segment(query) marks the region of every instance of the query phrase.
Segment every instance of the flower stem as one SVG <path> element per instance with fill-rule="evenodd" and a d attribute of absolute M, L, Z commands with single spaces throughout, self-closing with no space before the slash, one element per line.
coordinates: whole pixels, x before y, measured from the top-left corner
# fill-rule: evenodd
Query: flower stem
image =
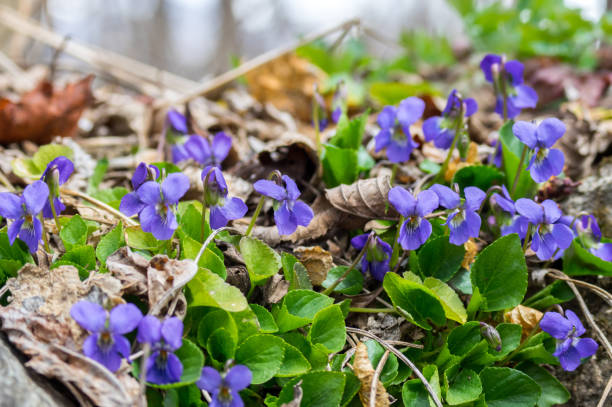
<path fill-rule="evenodd" d="M 348 312 L 363 313 L 396 313 L 398 312 L 394 309 L 390 308 L 366 308 L 354 307 L 350 307 Z"/>
<path fill-rule="evenodd" d="M 61 230 L 60 222 L 59 221 L 56 210 L 54 205 L 53 198 L 49 197 L 49 200 L 52 213 L 54 220 L 55 223 L 59 233 Z"/>
<path fill-rule="evenodd" d="M 524 145 L 519 163 L 514 179 L 511 191 L 510 192 L 511 197 L 514 193 L 516 189 L 524 161 L 526 157 L 528 147 L 526 146 L 528 145 Z"/>
<path fill-rule="evenodd" d="M 479 213 L 484 207 L 484 206 L 491 196 L 495 191 L 502 191 L 502 189 L 501 187 L 497 185 L 493 185 L 486 191 L 486 195 L 484 200 L 483 200 L 479 209 Z"/>
<path fill-rule="evenodd" d="M 434 184 L 441 178 L 445 181 L 445 176 L 448 166 L 457 143 L 461 134 L 461 128 L 463 120 L 463 114 L 459 114 L 456 120 L 455 127 L 455 134 L 447 155 L 440 170 L 432 182 Z"/>
<path fill-rule="evenodd" d="M 261 211 L 265 200 L 265 196 L 263 195 L 262 195 L 258 204 L 252 216 L 251 220 L 247 229 L 245 233 L 245 236 L 250 236 L 250 234 Z"/>
<path fill-rule="evenodd" d="M 501 365 L 507 365 L 513 357 L 525 347 L 529 341 L 535 334 L 538 331 L 539 327 L 539 322 L 538 320 L 538 324 L 535 325 L 524 340 L 524 341 L 520 343 L 518 347 L 504 358 L 500 362 Z"/>
<path fill-rule="evenodd" d="M 325 295 L 329 295 L 348 275 L 356 266 L 361 259 L 364 255 L 372 239 L 372 235 L 370 235 L 364 246 L 358 255 L 351 264 L 346 271 L 327 288 L 323 291 L 321 293 Z"/>
<path fill-rule="evenodd" d="M 390 185 L 393 186 L 395 182 L 396 174 L 397 176 L 398 167 L 399 167 L 398 163 L 394 163 L 392 167 L 392 171 L 390 181 Z"/>
<path fill-rule="evenodd" d="M 48 239 L 44 222 L 44 218 L 41 211 L 39 217 L 42 227 L 42 237 L 44 245 L 44 248 L 47 253 L 51 253 L 49 245 Z"/>
<path fill-rule="evenodd" d="M 400 216 L 400 220 L 399 220 L 398 224 L 394 241 L 393 249 L 391 258 L 390 263 L 390 267 L 392 270 L 395 266 L 398 260 L 399 256 L 399 245 L 400 247 L 399 241 L 400 231 L 403 224 L 405 220 L 404 216 Z"/>

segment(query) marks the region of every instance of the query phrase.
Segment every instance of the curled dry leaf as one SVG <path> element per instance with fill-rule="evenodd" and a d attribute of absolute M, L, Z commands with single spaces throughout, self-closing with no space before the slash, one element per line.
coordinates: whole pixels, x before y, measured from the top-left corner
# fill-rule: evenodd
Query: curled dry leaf
<path fill-rule="evenodd" d="M 359 392 L 359 396 L 361 401 L 364 406 L 370 406 L 370 395 L 372 387 L 373 378 L 375 371 L 369 359 L 366 345 L 360 341 L 357 345 L 354 357 L 353 368 L 354 373 L 361 382 L 361 386 Z M 376 394 L 375 407 L 384 407 L 389 406 L 389 396 L 385 388 L 379 379 L 376 386 Z"/>
<path fill-rule="evenodd" d="M 5 144 L 27 140 L 42 144 L 48 143 L 57 135 L 69 137 L 73 136 L 77 130 L 77 123 L 84 109 L 90 104 L 92 97 L 90 85 L 94 77 L 90 75 L 77 82 L 68 84 L 63 90 L 56 90 L 52 83 L 45 80 L 41 81 L 35 89 L 22 95 L 21 100 L 16 103 L 4 98 L 0 100 L 0 143 Z"/>
<path fill-rule="evenodd" d="M 263 289 L 264 295 L 264 301 L 269 304 L 273 304 L 277 303 L 282 300 L 287 293 L 289 288 L 289 282 L 284 279 L 282 275 L 279 273 L 274 275 L 270 278 L 266 284 Z"/>
<path fill-rule="evenodd" d="M 390 178 L 386 176 L 379 176 L 381 177 L 359 180 L 350 185 L 342 185 L 326 190 L 325 194 L 331 205 L 340 211 L 367 219 L 397 219 L 398 215 L 392 206 L 388 205 L 388 193 L 391 188 Z"/>
<path fill-rule="evenodd" d="M 139 392 L 138 382 L 129 375 L 127 365 L 114 375 L 98 363 L 82 355 L 81 346 L 87 334 L 70 316 L 69 312 L 73 304 L 81 300 L 112 303 L 120 301 L 121 285 L 119 281 L 110 275 L 97 275 L 84 282 L 80 281 L 77 269 L 71 266 L 61 266 L 50 271 L 28 263 L 19 272 L 18 277 L 6 281 L 11 293 L 8 306 L 0 308 L 1 330 L 6 333 L 9 340 L 22 352 L 31 358 L 26 365 L 42 375 L 59 380 L 74 392 L 79 392 L 75 396 L 78 400 L 86 399 L 95 405 L 114 405 L 121 406 L 144 405 L 145 401 Z"/>
<path fill-rule="evenodd" d="M 520 325 L 523 329 L 522 334 L 523 339 L 527 337 L 532 330 L 537 327 L 543 315 L 542 311 L 521 305 L 518 306 L 508 311 L 504 315 L 504 320 L 508 322 Z"/>
<path fill-rule="evenodd" d="M 467 270 L 469 270 L 470 266 L 475 260 L 475 258 L 478 253 L 479 249 L 478 245 L 472 237 L 466 242 L 464 243 L 465 253 L 464 257 L 462 261 L 461 266 Z"/>
<path fill-rule="evenodd" d="M 301 246 L 295 248 L 294 251 L 302 264 L 306 267 L 311 283 L 315 286 L 320 286 L 327 277 L 329 270 L 334 267 L 333 258 L 330 252 L 323 249 L 319 246 L 306 247 Z"/>

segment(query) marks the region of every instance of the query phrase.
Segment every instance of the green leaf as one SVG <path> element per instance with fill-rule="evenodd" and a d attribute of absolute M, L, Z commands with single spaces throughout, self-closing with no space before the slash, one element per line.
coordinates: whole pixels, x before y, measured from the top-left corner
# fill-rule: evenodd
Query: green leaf
<path fill-rule="evenodd" d="M 283 362 L 276 376 L 279 377 L 291 377 L 306 373 L 311 369 L 311 365 L 299 349 L 285 342 L 284 344 L 285 350 Z"/>
<path fill-rule="evenodd" d="M 426 287 L 433 291 L 439 300 L 443 307 L 447 318 L 458 322 L 462 324 L 467 321 L 467 313 L 461 300 L 457 294 L 450 286 L 439 280 L 428 276 L 423 283 Z"/>
<path fill-rule="evenodd" d="M 433 85 L 427 82 L 422 82 L 414 84 L 391 82 L 377 82 L 371 84 L 369 90 L 370 96 L 377 102 L 382 105 L 396 105 L 404 99 L 411 96 L 416 96 L 424 94 L 434 95 L 433 96 L 442 94 Z"/>
<path fill-rule="evenodd" d="M 359 172 L 358 168 L 359 166 L 358 154 L 357 150 L 341 148 L 329 144 L 325 144 L 323 154 L 321 159 L 323 168 L 323 178 L 327 188 L 332 188 L 342 184 L 351 184 L 357 180 Z"/>
<path fill-rule="evenodd" d="M 96 166 L 92 175 L 89 180 L 87 189 L 87 193 L 90 194 L 99 189 L 100 184 L 102 181 L 107 171 L 109 164 L 108 159 L 104 158 L 97 162 Z"/>
<path fill-rule="evenodd" d="M 337 125 L 336 134 L 329 140 L 329 144 L 340 148 L 356 150 L 361 146 L 363 136 L 365 132 L 365 127 L 367 123 L 369 112 L 367 111 L 351 120 L 349 120 L 346 115 L 342 115 Z"/>
<path fill-rule="evenodd" d="M 112 230 L 105 235 L 101 237 L 99 242 L 95 249 L 97 258 L 104 266 L 106 263 L 106 259 L 117 250 L 124 245 L 123 236 L 123 226 L 120 221 Z"/>
<path fill-rule="evenodd" d="M 419 379 L 414 379 L 405 382 L 402 388 L 402 398 L 405 406 L 414 407 L 435 407 L 435 405 L 424 385 Z M 441 391 L 437 366 L 433 365 L 427 365 L 423 370 L 423 375 L 427 380 L 438 397 L 441 400 Z"/>
<path fill-rule="evenodd" d="M 307 373 L 288 382 L 284 385 L 281 391 L 277 402 L 278 406 L 292 401 L 294 397 L 293 387 L 298 381 L 302 381 L 301 386 L 303 393 L 302 400 L 300 404 L 301 407 L 338 407 L 341 403 L 345 382 L 345 374 L 338 372 L 323 371 L 317 372 Z"/>
<path fill-rule="evenodd" d="M 437 325 L 444 325 L 446 321 L 445 312 L 441 303 L 434 292 L 422 285 L 412 281 L 405 279 L 394 273 L 386 273 L 383 283 L 384 289 L 392 300 L 394 306 L 404 311 L 413 323 L 425 329 L 430 330 L 432 328 L 428 321 L 431 321 Z"/>
<path fill-rule="evenodd" d="M 108 189 L 97 190 L 91 193 L 91 196 L 101 201 L 118 210 L 122 199 L 128 192 L 127 188 L 121 187 L 116 187 Z"/>
<path fill-rule="evenodd" d="M 134 249 L 156 251 L 161 246 L 162 242 L 153 236 L 151 233 L 145 232 L 138 226 L 129 226 L 125 228 L 126 245 Z"/>
<path fill-rule="evenodd" d="M 566 274 L 574 276 L 577 275 L 598 275 L 612 277 L 612 262 L 602 260 L 583 247 L 580 242 L 579 238 L 575 238 L 569 248 L 565 250 L 563 258 L 563 270 Z"/>
<path fill-rule="evenodd" d="M 397 377 L 399 365 L 397 358 L 394 354 L 390 353 L 380 375 L 381 382 L 386 386 L 392 382 Z M 368 357 L 374 369 L 376 369 L 382 358 L 386 350 L 377 342 L 373 340 L 366 340 L 365 344 L 367 348 Z"/>
<path fill-rule="evenodd" d="M 477 257 L 471 269 L 471 277 L 472 285 L 478 288 L 483 300 L 481 307 L 484 311 L 497 311 L 513 307 L 520 304 L 527 290 L 527 268 L 520 240 L 517 234 L 511 234 L 498 239 L 483 250 Z"/>
<path fill-rule="evenodd" d="M 202 217 L 201 213 L 193 204 L 189 204 L 184 212 L 180 215 L 179 225 L 182 231 L 184 231 L 187 236 L 196 241 L 203 244 L 202 231 Z M 207 223 L 205 226 L 205 239 L 209 233 L 210 235 L 210 228 Z"/>
<path fill-rule="evenodd" d="M 83 267 L 87 271 L 91 270 L 95 270 L 96 264 L 96 258 L 94 248 L 91 246 L 79 246 L 73 248 L 62 256 L 60 260 L 69 261 L 75 263 Z"/>
<path fill-rule="evenodd" d="M 341 403 L 341 407 L 345 407 L 352 401 L 359 391 L 361 387 L 361 381 L 352 373 L 347 370 L 344 374 L 346 379 L 343 394 Z M 357 404 L 350 404 L 353 405 L 359 405 Z"/>
<path fill-rule="evenodd" d="M 231 359 L 233 359 L 236 351 L 237 341 L 237 337 L 231 336 L 233 335 L 224 328 L 218 328 L 208 338 L 206 342 L 206 348 L 211 358 L 218 362 L 223 363 Z"/>
<path fill-rule="evenodd" d="M 0 234 L 0 259 L 9 260 L 16 260 L 22 265 L 26 263 L 34 263 L 33 257 L 29 251 L 27 246 L 24 242 L 19 239 L 14 241 L 15 242 L 11 245 L 6 231 L 2 231 Z"/>
<path fill-rule="evenodd" d="M 357 151 L 358 167 L 358 172 L 368 171 L 373 168 L 376 163 L 375 161 L 368 152 L 366 148 L 362 145 L 360 145 Z"/>
<path fill-rule="evenodd" d="M 272 312 L 275 318 L 280 332 L 287 332 L 301 327 L 311 323 L 316 313 L 320 310 L 332 304 L 334 300 L 328 296 L 309 290 L 294 290 L 287 293 L 280 307 L 274 308 Z"/>
<path fill-rule="evenodd" d="M 74 154 L 71 148 L 67 146 L 63 145 L 53 144 L 48 144 L 40 147 L 37 151 L 32 158 L 33 162 L 39 170 L 41 174 L 46 168 L 49 163 L 54 159 L 60 156 L 64 156 L 70 159 L 73 159 Z"/>
<path fill-rule="evenodd" d="M 197 331 L 197 340 L 201 347 L 206 347 L 210 336 L 218 329 L 224 329 L 227 335 L 231 337 L 236 342 L 238 338 L 238 330 L 234 319 L 230 314 L 230 313 L 222 309 L 214 309 L 206 314 L 200 321 Z"/>
<path fill-rule="evenodd" d="M 529 376 L 541 387 L 542 391 L 539 399 L 537 402 L 537 407 L 550 407 L 554 405 L 566 403 L 570 398 L 570 394 L 566 388 L 553 376 L 545 369 L 532 363 L 522 362 L 516 368 Z"/>
<path fill-rule="evenodd" d="M 466 187 L 471 186 L 475 186 L 486 192 L 491 186 L 501 184 L 504 179 L 504 175 L 496 167 L 481 165 L 474 165 L 470 166 L 467 166 L 460 169 L 454 175 L 452 183 L 457 183 L 461 191 Z"/>
<path fill-rule="evenodd" d="M 363 272 L 353 268 L 346 278 L 340 282 L 333 291 L 339 293 L 349 295 L 354 295 L 358 294 L 362 291 L 364 282 Z M 333 283 L 345 273 L 349 266 L 336 266 L 329 270 L 326 278 L 321 285 L 325 288 L 330 287 Z"/>
<path fill-rule="evenodd" d="M 253 376 L 252 380 L 252 384 L 260 384 L 266 382 L 278 373 L 283 361 L 285 350 L 285 344 L 282 339 L 271 335 L 259 334 L 247 338 L 238 348 L 236 352 L 236 363 L 245 365 L 250 369 Z"/>
<path fill-rule="evenodd" d="M 441 236 L 429 240 L 422 246 L 418 253 L 419 269 L 424 276 L 430 276 L 446 282 L 454 276 L 461 266 L 465 253 L 465 249 L 463 245 L 456 245 L 449 243 L 449 236 Z"/>
<path fill-rule="evenodd" d="M 223 259 L 215 252 L 210 248 L 215 246 L 211 243 L 202 254 L 199 260 L 198 265 L 199 267 L 208 269 L 218 275 L 225 280 L 227 277 L 227 271 Z M 187 235 L 181 230 L 179 230 L 179 234 L 181 247 L 181 259 L 195 259 L 201 249 L 203 244 Z"/>
<path fill-rule="evenodd" d="M 74 215 L 65 226 L 61 229 L 60 233 L 60 237 L 65 247 L 66 251 L 68 251 L 75 247 L 85 245 L 87 240 L 87 225 L 79 215 Z"/>
<path fill-rule="evenodd" d="M 245 262 L 251 283 L 255 285 L 262 285 L 270 277 L 277 273 L 281 267 L 281 260 L 279 254 L 262 241 L 251 237 L 245 236 L 239 241 L 240 252 Z"/>
<path fill-rule="evenodd" d="M 459 371 L 459 365 L 455 365 L 444 373 L 444 380 L 446 391 L 446 402 L 450 405 L 457 405 L 477 400 L 482 392 L 482 384 L 479 376 L 475 371 L 468 369 L 463 369 Z"/>
<path fill-rule="evenodd" d="M 296 257 L 284 251 L 281 255 L 281 261 L 285 278 L 289 283 L 289 290 L 304 289 L 312 290 L 312 284 L 308 275 L 307 269 L 300 263 Z"/>
<path fill-rule="evenodd" d="M 261 333 L 274 333 L 278 331 L 278 326 L 277 326 L 273 316 L 267 309 L 260 305 L 256 304 L 249 304 L 250 307 L 255 314 L 259 323 Z"/>
<path fill-rule="evenodd" d="M 221 277 L 207 269 L 199 268 L 197 275 L 187 284 L 186 297 L 187 295 L 188 306 L 208 306 L 223 309 L 230 312 L 238 312 L 247 309 L 248 305 L 246 298 L 237 287 L 227 284 Z"/>
<path fill-rule="evenodd" d="M 506 177 L 506 186 L 511 190 L 518 167 L 523 150 L 524 144 L 513 135 L 512 128 L 514 121 L 510 120 L 504 124 L 500 130 L 500 140 L 502 143 L 502 148 L 503 166 Z M 530 172 L 525 170 L 530 158 L 527 155 L 520 169 L 520 173 L 515 192 L 511 195 L 513 199 L 517 199 L 521 197 L 532 196 L 537 186 L 531 177 Z"/>
<path fill-rule="evenodd" d="M 487 367 L 481 371 L 480 376 L 482 383 L 486 403 L 488 407 L 528 407 L 535 406 L 539 399 L 541 392 L 540 386 L 526 374 L 517 370 L 505 367 Z"/>
<path fill-rule="evenodd" d="M 542 310 L 548 308 L 553 305 L 558 304 L 572 300 L 574 297 L 574 293 L 564 281 L 555 281 L 523 302 L 523 305 Z"/>
<path fill-rule="evenodd" d="M 181 348 L 174 352 L 175 354 L 180 360 L 183 366 L 183 370 L 180 382 L 168 384 L 160 385 L 149 383 L 146 385 L 160 389 L 170 389 L 182 387 L 196 382 L 200 378 L 203 365 L 204 365 L 204 356 L 201 350 L 193 343 L 187 339 L 183 338 L 183 342 Z M 139 377 L 140 369 L 140 359 L 134 361 L 133 366 L 133 373 L 135 377 Z"/>
<path fill-rule="evenodd" d="M 317 312 L 314 317 L 311 328 L 308 334 L 308 340 L 313 344 L 319 344 L 330 353 L 339 352 L 343 348 L 346 341 L 346 330 L 344 317 L 339 305 L 332 305 Z"/>

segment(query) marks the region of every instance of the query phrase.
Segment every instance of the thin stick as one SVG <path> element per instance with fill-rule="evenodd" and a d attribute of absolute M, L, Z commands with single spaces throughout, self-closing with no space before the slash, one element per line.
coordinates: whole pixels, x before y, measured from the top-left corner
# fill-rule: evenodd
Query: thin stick
<path fill-rule="evenodd" d="M 132 219 L 128 217 L 119 211 L 104 203 L 86 194 L 79 191 L 71 190 L 60 186 L 60 192 L 71 196 L 75 196 L 85 200 L 95 205 L 109 213 L 123 220 L 129 226 L 136 226 L 139 224 Z"/>
<path fill-rule="evenodd" d="M 571 282 L 575 284 L 589 289 L 599 296 L 611 306 L 612 306 L 612 294 L 601 288 L 595 285 L 579 280 L 573 279 L 569 277 L 559 270 L 553 269 L 549 269 L 547 274 L 556 279 L 568 282 Z"/>
<path fill-rule="evenodd" d="M 516 189 L 518 182 L 526 156 L 528 148 L 526 144 L 525 146 L 524 144 L 520 159 L 516 174 L 515 172 L 515 175 L 510 193 L 510 195 L 513 195 Z"/>
<path fill-rule="evenodd" d="M 597 407 L 604 407 L 605 403 L 606 400 L 609 394 L 612 389 L 612 376 L 610 376 L 610 377 L 605 388 L 601 397 L 597 405 Z"/>
<path fill-rule="evenodd" d="M 372 378 L 370 396 L 370 400 L 369 407 L 376 407 L 376 394 L 379 378 L 390 353 L 391 352 L 387 349 L 381 358 L 377 366 Z"/>
<path fill-rule="evenodd" d="M 361 24 L 359 19 L 350 19 L 330 28 L 327 28 L 304 37 L 300 40 L 296 41 L 289 45 L 271 50 L 256 57 L 235 68 L 228 71 L 196 87 L 186 94 L 174 100 L 162 100 L 153 105 L 157 109 L 163 109 L 172 106 L 179 106 L 197 97 L 202 96 L 227 84 L 253 70 L 269 62 L 292 52 L 296 49 L 302 46 L 340 30 L 345 30 L 350 27 Z"/>
<path fill-rule="evenodd" d="M 365 254 L 372 239 L 372 235 L 370 235 L 364 246 L 358 255 L 351 264 L 345 272 L 327 288 L 323 291 L 321 293 L 325 295 L 331 294 L 336 287 L 343 281 L 356 266 Z"/>
<path fill-rule="evenodd" d="M 389 344 L 385 341 L 373 334 L 367 331 L 357 328 L 350 327 L 346 327 L 348 332 L 353 332 L 365 336 L 374 340 L 378 342 L 383 347 L 391 352 L 409 367 L 421 381 L 423 384 L 437 407 L 443 407 L 437 395 L 427 380 L 423 375 L 416 365 L 401 352 Z"/>

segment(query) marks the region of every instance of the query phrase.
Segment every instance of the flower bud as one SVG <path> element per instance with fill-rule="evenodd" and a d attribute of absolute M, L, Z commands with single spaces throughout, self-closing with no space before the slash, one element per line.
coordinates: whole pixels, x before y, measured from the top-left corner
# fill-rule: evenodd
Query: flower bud
<path fill-rule="evenodd" d="M 481 335 L 484 337 L 488 344 L 498 352 L 502 350 L 502 341 L 500 336 L 498 332 L 494 327 L 483 322 L 480 322 L 481 330 Z"/>

